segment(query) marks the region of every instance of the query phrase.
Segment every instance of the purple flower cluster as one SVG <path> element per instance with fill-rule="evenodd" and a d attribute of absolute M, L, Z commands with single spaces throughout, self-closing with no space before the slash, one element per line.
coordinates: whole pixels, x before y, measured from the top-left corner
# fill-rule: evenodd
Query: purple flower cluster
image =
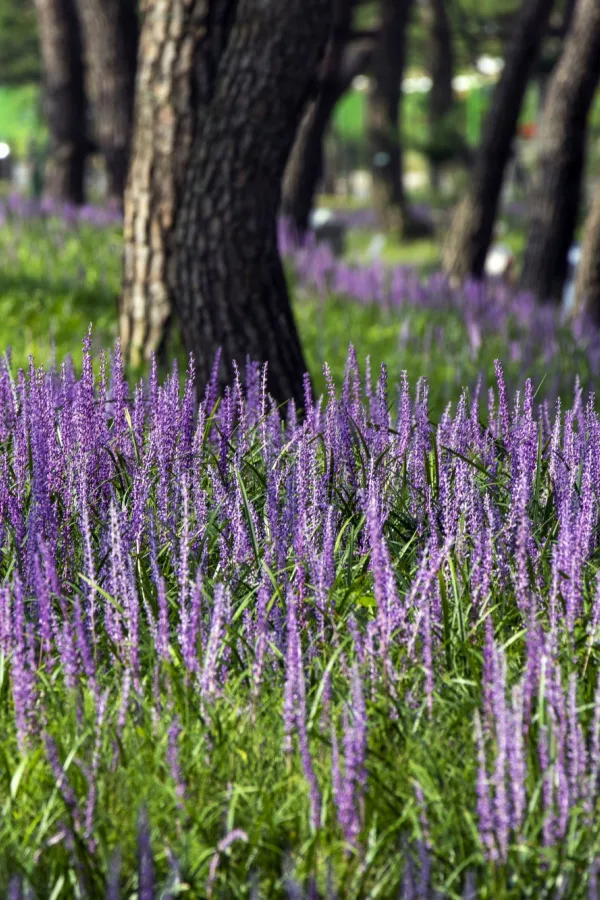
<path fill-rule="evenodd" d="M 176 369 L 160 384 L 156 369 L 130 396 L 118 347 L 94 371 L 87 334 L 80 377 L 68 359 L 59 369 L 12 373 L 5 359 L 0 366 L 0 651 L 9 661 L 15 732 L 22 751 L 40 741 L 76 834 L 93 847 L 99 739 L 88 766 L 90 787 L 86 806 L 80 807 L 47 720 L 47 682 L 62 682 L 82 713 L 84 687 L 93 699 L 100 735 L 110 699 L 118 711 L 117 732 L 122 732 L 150 683 L 157 713 L 166 708 L 169 725 L 166 759 L 181 807 L 188 803 L 178 721 L 165 682 L 173 658 L 205 714 L 248 681 L 244 703 L 252 710 L 266 691 L 281 698 L 283 752 L 297 751 L 307 785 L 311 827 L 318 832 L 332 810 L 348 848 L 363 853 L 369 826 L 369 703 L 406 703 L 431 719 L 458 646 L 482 649 L 480 710 L 475 720 L 473 800 L 484 854 L 499 865 L 527 834 L 530 803 L 539 804 L 545 848 L 559 844 L 577 817 L 593 822 L 600 796 L 600 681 L 591 704 L 582 700 L 591 672 L 596 671 L 600 594 L 596 572 L 600 459 L 600 417 L 577 385 L 571 410 L 535 405 L 531 382 L 509 399 L 500 364 L 487 400 L 465 392 L 434 429 L 429 420 L 427 381 L 420 379 L 413 397 L 406 374 L 393 401 L 383 366 L 376 383 L 362 377 L 352 348 L 339 392 L 326 369 L 327 398 L 314 399 L 307 380 L 304 415 L 291 407 L 285 423 L 265 389 L 265 372 L 251 362 L 219 399 L 214 379 L 196 407 L 192 366 L 183 382 Z M 153 878 L 146 824 L 141 823 L 140 889 Z M 515 643 L 523 656 L 515 668 Z M 334 708 L 333 694 L 347 698 Z"/>

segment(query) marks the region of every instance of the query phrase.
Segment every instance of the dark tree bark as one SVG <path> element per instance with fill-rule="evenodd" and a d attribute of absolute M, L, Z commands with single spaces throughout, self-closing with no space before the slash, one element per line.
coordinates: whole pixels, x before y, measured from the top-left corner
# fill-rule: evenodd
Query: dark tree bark
<path fill-rule="evenodd" d="M 93 118 L 95 136 L 106 165 L 109 200 L 122 206 L 130 153 L 138 39 L 138 26 L 135 0 L 76 0 L 83 34 L 87 87 Z"/>
<path fill-rule="evenodd" d="M 39 37 L 44 70 L 43 77 L 43 104 L 50 137 L 50 152 L 44 179 L 44 191 L 47 196 L 59 201 L 81 204 L 84 197 L 84 171 L 86 155 L 86 134 L 82 124 L 86 117 L 86 102 L 80 30 L 79 24 L 72 0 L 36 0 L 39 29 Z"/>
<path fill-rule="evenodd" d="M 134 153 L 126 197 L 125 291 L 121 302 L 121 335 L 126 351 L 134 362 L 157 346 L 168 309 L 173 308 L 181 327 L 184 346 L 195 358 L 198 389 L 207 384 L 217 348 L 222 350 L 220 376 L 223 382 L 232 380 L 234 361 L 268 361 L 268 389 L 280 403 L 293 398 L 300 407 L 303 403 L 302 377 L 306 368 L 293 318 L 277 244 L 276 221 L 284 169 L 304 107 L 316 85 L 317 72 L 331 24 L 331 0 L 196 0 L 151 0 L 143 23 L 137 93 Z M 147 54 L 164 65 L 143 64 Z M 165 26 L 165 11 L 169 14 L 171 28 Z"/>
<path fill-rule="evenodd" d="M 303 236 L 307 231 L 316 191 L 324 171 L 324 139 L 337 103 L 349 89 L 354 78 L 368 67 L 373 55 L 373 42 L 368 39 L 340 47 L 342 52 L 330 46 L 325 60 L 325 72 L 318 97 L 308 108 L 301 122 L 285 171 L 282 189 L 282 212 L 290 218 L 299 236 Z M 339 45 L 343 42 L 342 33 L 340 32 Z"/>
<path fill-rule="evenodd" d="M 600 326 L 600 188 L 597 187 L 585 226 L 581 260 L 578 268 L 575 289 L 575 311 L 588 317 L 596 326 Z"/>
<path fill-rule="evenodd" d="M 575 229 L 580 204 L 582 179 L 585 161 L 587 122 L 589 111 L 600 76 L 600 4 L 595 0 L 578 0 L 571 26 L 564 43 L 561 57 L 555 69 L 549 86 L 540 129 L 538 163 L 529 202 L 529 233 L 523 265 L 522 286 L 531 291 L 542 301 L 559 301 L 567 271 L 568 253 Z"/>
<path fill-rule="evenodd" d="M 505 172 L 511 153 L 522 102 L 532 68 L 538 55 L 541 41 L 547 26 L 554 0 L 524 0 L 521 11 L 516 20 L 513 35 L 505 57 L 505 66 L 494 93 L 492 104 L 486 119 L 480 147 L 477 153 L 467 194 L 456 210 L 443 252 L 443 267 L 453 279 L 461 280 L 470 275 L 481 279 L 492 236 Z"/>
<path fill-rule="evenodd" d="M 430 136 L 435 140 L 440 129 L 453 106 L 454 98 L 452 83 L 454 72 L 454 57 L 450 24 L 447 7 L 447 0 L 429 0 L 424 9 L 428 34 L 428 52 L 432 85 L 429 97 Z M 430 163 L 431 183 L 436 191 L 439 186 L 439 166 L 433 159 Z"/>
<path fill-rule="evenodd" d="M 380 0 L 381 16 L 379 36 L 374 51 L 371 85 L 367 105 L 367 127 L 372 158 L 373 200 L 381 222 L 386 229 L 398 232 L 403 236 L 413 236 L 415 224 L 411 218 L 403 185 L 403 158 L 400 134 L 399 111 L 402 81 L 405 65 L 407 31 L 414 0 Z"/>
<path fill-rule="evenodd" d="M 452 83 L 454 72 L 454 57 L 450 24 L 447 6 L 447 0 L 428 0 L 426 11 L 428 20 L 430 72 L 432 80 L 432 85 L 429 98 L 430 106 L 430 115 L 433 122 L 443 119 L 452 109 L 454 98 Z"/>

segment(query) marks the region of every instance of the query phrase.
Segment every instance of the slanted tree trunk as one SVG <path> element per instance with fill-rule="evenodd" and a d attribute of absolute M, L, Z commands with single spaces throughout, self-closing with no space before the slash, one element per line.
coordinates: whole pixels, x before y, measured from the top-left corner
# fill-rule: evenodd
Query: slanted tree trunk
<path fill-rule="evenodd" d="M 337 103 L 349 89 L 354 78 L 368 67 L 373 53 L 373 41 L 360 41 L 346 46 L 342 54 L 330 46 L 325 63 L 325 72 L 318 97 L 308 108 L 301 122 L 285 171 L 282 189 L 282 212 L 290 218 L 299 236 L 304 235 L 307 230 L 317 187 L 323 175 L 324 163 L 324 139 Z"/>
<path fill-rule="evenodd" d="M 506 167 L 510 157 L 521 107 L 531 70 L 538 54 L 541 41 L 547 26 L 554 0 L 524 0 L 521 11 L 516 20 L 513 35 L 505 57 L 505 66 L 495 90 L 471 176 L 469 190 L 456 210 L 443 252 L 443 266 L 452 279 L 461 280 L 470 275 L 481 279 L 492 236 Z"/>
<path fill-rule="evenodd" d="M 571 26 L 564 43 L 561 57 L 554 70 L 548 90 L 540 131 L 537 168 L 528 204 L 529 228 L 522 275 L 522 287 L 531 291 L 541 300 L 560 300 L 567 269 L 569 248 L 572 241 L 580 205 L 582 178 L 584 170 L 588 114 L 600 76 L 600 3 L 596 0 L 578 0 Z"/>
<path fill-rule="evenodd" d="M 136 0 L 76 0 L 82 28 L 86 67 L 87 88 L 92 112 L 95 136 L 106 165 L 109 200 L 122 206 L 129 160 L 132 124 L 138 36 Z"/>
<path fill-rule="evenodd" d="M 86 117 L 86 101 L 79 24 L 72 0 L 36 0 L 39 37 L 44 70 L 43 81 L 43 105 L 50 138 L 50 153 L 44 177 L 44 191 L 47 196 L 57 201 L 81 204 L 84 197 L 84 172 L 86 153 L 86 138 L 85 129 L 82 125 Z"/>
<path fill-rule="evenodd" d="M 586 316 L 598 326 L 600 326 L 600 188 L 596 188 L 591 208 L 588 214 L 585 226 L 581 260 L 578 268 L 575 286 L 575 311 Z"/>
<path fill-rule="evenodd" d="M 232 380 L 234 360 L 243 365 L 247 356 L 268 364 L 268 389 L 280 403 L 292 399 L 303 405 L 302 377 L 306 368 L 295 326 L 278 249 L 276 222 L 283 172 L 304 107 L 316 85 L 316 75 L 331 24 L 331 0 L 195 0 L 150 0 L 142 30 L 133 157 L 126 198 L 125 290 L 121 301 L 121 332 L 124 348 L 134 362 L 157 346 L 168 309 L 173 308 L 181 328 L 184 345 L 195 358 L 198 389 L 207 384 L 217 348 L 222 350 L 220 375 L 222 382 Z M 148 55 L 157 62 L 145 66 Z"/>
<path fill-rule="evenodd" d="M 367 127 L 372 159 L 373 201 L 382 225 L 387 229 L 407 237 L 412 235 L 414 223 L 411 219 L 403 184 L 403 158 L 400 134 L 399 109 L 402 81 L 405 65 L 407 31 L 414 0 L 380 0 L 381 16 L 379 34 L 374 51 L 371 82 L 367 107 Z"/>

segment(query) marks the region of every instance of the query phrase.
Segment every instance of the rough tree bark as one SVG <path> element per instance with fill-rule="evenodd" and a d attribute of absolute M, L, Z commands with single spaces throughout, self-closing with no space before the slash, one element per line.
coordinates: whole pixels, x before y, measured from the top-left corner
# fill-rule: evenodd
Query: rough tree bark
<path fill-rule="evenodd" d="M 600 326 L 600 188 L 596 188 L 591 208 L 586 219 L 581 259 L 578 269 L 575 287 L 575 311 L 588 317 L 596 326 Z"/>
<path fill-rule="evenodd" d="M 522 286 L 543 301 L 560 301 L 567 269 L 569 248 L 572 241 L 580 205 L 582 178 L 584 170 L 588 113 L 600 78 L 600 3 L 596 0 L 578 0 L 571 25 L 564 43 L 561 57 L 554 70 L 548 90 L 540 130 L 537 168 L 528 204 L 529 214 L 529 232 L 523 265 Z"/>
<path fill-rule="evenodd" d="M 324 139 L 337 103 L 349 89 L 354 78 L 368 67 L 373 55 L 373 42 L 369 40 L 359 41 L 343 47 L 343 39 L 340 34 L 339 42 L 341 51 L 331 46 L 336 39 L 332 37 L 324 65 L 325 70 L 318 98 L 309 106 L 301 122 L 285 171 L 282 188 L 282 212 L 289 217 L 300 237 L 307 231 L 317 186 L 323 174 L 324 158 Z"/>
<path fill-rule="evenodd" d="M 87 88 L 93 119 L 95 136 L 106 165 L 109 200 L 122 205 L 129 162 L 138 40 L 136 0 L 76 0 L 83 36 Z"/>
<path fill-rule="evenodd" d="M 132 164 L 126 196 L 126 280 L 121 305 L 121 334 L 125 350 L 134 362 L 157 347 L 168 308 L 173 308 L 181 328 L 184 345 L 194 356 L 199 391 L 208 382 L 217 349 L 221 349 L 221 382 L 231 381 L 234 361 L 268 361 L 268 389 L 280 403 L 293 398 L 300 407 L 303 403 L 302 377 L 306 368 L 295 326 L 278 249 L 276 222 L 283 172 L 304 107 L 316 85 L 316 76 L 331 24 L 331 0 L 195 0 L 150 0 L 143 23 L 136 103 L 136 129 Z M 150 53 L 155 64 L 143 62 Z M 169 147 L 179 151 L 173 159 Z"/>
<path fill-rule="evenodd" d="M 406 237 L 413 236 L 416 224 L 411 218 L 403 185 L 403 166 L 399 116 L 402 80 L 405 64 L 407 31 L 414 0 L 380 0 L 381 15 L 379 35 L 374 49 L 371 84 L 367 103 L 367 127 L 372 157 L 373 201 L 381 222 L 386 229 L 395 231 Z"/>
<path fill-rule="evenodd" d="M 506 167 L 509 160 L 523 98 L 532 68 L 539 51 L 540 44 L 547 26 L 554 0 L 525 0 L 516 20 L 513 35 L 505 57 L 505 66 L 495 90 L 490 110 L 486 118 L 481 143 L 477 153 L 467 194 L 457 208 L 443 251 L 443 266 L 452 279 L 461 280 L 470 275 L 481 279 L 492 236 Z"/>
<path fill-rule="evenodd" d="M 120 331 L 122 348 L 134 368 L 161 348 L 172 311 L 167 269 L 172 255 L 172 236 L 184 173 L 188 162 L 194 131 L 194 55 L 207 45 L 207 0 L 145 0 L 143 5 L 134 113 L 135 125 L 132 144 L 131 164 L 125 194 L 124 225 L 124 284 L 120 307 Z"/>
<path fill-rule="evenodd" d="M 84 200 L 84 173 L 86 154 L 86 134 L 82 124 L 86 117 L 86 102 L 80 30 L 73 0 L 36 0 L 39 37 L 44 70 L 43 81 L 43 104 L 50 137 L 50 152 L 44 179 L 44 193 L 55 200 L 79 204 Z"/>

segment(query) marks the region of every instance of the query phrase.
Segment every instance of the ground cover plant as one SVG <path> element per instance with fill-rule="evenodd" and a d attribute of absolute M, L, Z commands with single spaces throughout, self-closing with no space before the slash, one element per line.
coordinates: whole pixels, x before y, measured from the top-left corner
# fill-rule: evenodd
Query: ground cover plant
<path fill-rule="evenodd" d="M 600 420 L 578 385 L 569 408 L 536 403 L 531 382 L 509 397 L 499 363 L 493 390 L 463 394 L 432 428 L 426 379 L 388 391 L 387 370 L 361 375 L 352 349 L 339 391 L 326 368 L 327 397 L 316 401 L 307 382 L 305 416 L 289 411 L 285 423 L 264 392 L 264 372 L 254 365 L 220 397 L 213 383 L 195 409 L 193 376 L 158 378 L 155 366 L 131 397 L 117 349 L 95 378 L 87 335 L 79 379 L 68 359 L 60 368 L 12 372 L 7 358 L 0 367 L 0 803 L 0 892 L 15 897 L 303 896 L 596 897 L 600 747 L 597 541 Z"/>
<path fill-rule="evenodd" d="M 469 285 L 453 291 L 439 273 L 427 274 L 417 268 L 377 262 L 361 265 L 333 258 L 327 249 L 310 244 L 298 249 L 283 223 L 279 240 L 286 262 L 296 315 L 308 365 L 318 395 L 327 389 L 322 366 L 327 362 L 337 383 L 342 381 L 349 342 L 353 343 L 360 359 L 370 355 L 374 372 L 385 361 L 391 385 L 400 380 L 403 369 L 416 379 L 426 371 L 430 383 L 430 413 L 437 422 L 449 400 L 454 402 L 463 385 L 473 390 L 480 372 L 489 384 L 494 375 L 494 359 L 502 357 L 508 388 L 515 389 L 528 376 L 545 397 L 569 399 L 577 376 L 585 390 L 592 385 L 600 366 L 600 347 L 594 331 L 582 323 L 562 324 L 559 311 L 539 308 L 530 298 L 500 285 Z M 67 356 L 93 321 L 94 353 L 115 343 L 117 324 L 116 306 L 122 275 L 122 228 L 116 212 L 92 206 L 78 208 L 28 201 L 15 195 L 0 206 L 0 347 L 11 348 L 14 368 L 27 367 L 30 353 L 39 365 Z M 187 364 L 174 332 L 168 358 L 177 357 L 183 370 Z M 372 221 L 368 210 L 349 213 L 349 224 Z"/>

